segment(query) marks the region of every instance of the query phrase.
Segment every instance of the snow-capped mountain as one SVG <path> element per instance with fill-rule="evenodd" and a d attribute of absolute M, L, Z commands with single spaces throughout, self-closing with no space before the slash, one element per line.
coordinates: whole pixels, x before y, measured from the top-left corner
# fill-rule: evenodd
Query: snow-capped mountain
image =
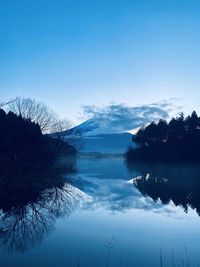
<path fill-rule="evenodd" d="M 90 152 L 101 153 L 110 153 L 114 154 L 123 153 L 127 150 L 128 146 L 132 145 L 132 139 L 133 135 L 129 133 L 125 132 L 118 132 L 115 127 L 112 128 L 108 120 L 100 120 L 90 119 L 73 128 L 70 131 L 78 133 L 81 136 L 82 140 L 81 152 L 92 153 Z"/>
<path fill-rule="evenodd" d="M 73 128 L 71 130 L 77 133 L 78 133 L 83 136 L 90 136 L 99 134 L 104 133 L 104 129 L 102 127 L 101 123 L 98 121 L 93 119 L 89 119 L 80 124 L 81 125 L 76 126 Z"/>

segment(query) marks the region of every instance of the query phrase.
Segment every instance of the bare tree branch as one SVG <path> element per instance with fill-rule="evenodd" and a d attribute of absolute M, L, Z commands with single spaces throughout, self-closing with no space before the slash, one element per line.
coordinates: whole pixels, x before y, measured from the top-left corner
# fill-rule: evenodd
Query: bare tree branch
<path fill-rule="evenodd" d="M 8 101 L 0 101 L 0 108 L 2 108 L 11 104 L 15 102 L 16 100 L 17 102 L 18 97 L 11 99 Z"/>
<path fill-rule="evenodd" d="M 9 110 L 20 116 L 21 116 L 25 119 L 30 119 L 31 121 L 39 124 L 41 129 L 44 134 L 52 133 L 52 129 L 54 129 L 54 125 L 59 121 L 58 115 L 42 102 L 37 102 L 36 100 L 29 98 L 23 98 L 21 97 L 16 99 L 16 100 L 9 103 Z"/>
<path fill-rule="evenodd" d="M 60 119 L 58 115 L 42 102 L 38 102 L 33 99 L 20 97 L 15 99 L 15 101 L 10 101 L 7 109 L 11 111 L 25 119 L 29 119 L 33 122 L 37 123 L 40 127 L 43 134 L 47 134 L 54 138 L 54 143 L 55 147 L 52 148 L 55 155 L 65 147 L 67 148 L 66 144 L 71 145 L 67 147 L 70 149 L 70 146 L 75 147 L 78 151 L 81 146 L 81 142 L 80 133 L 75 131 L 71 129 L 73 125 L 66 119 Z"/>

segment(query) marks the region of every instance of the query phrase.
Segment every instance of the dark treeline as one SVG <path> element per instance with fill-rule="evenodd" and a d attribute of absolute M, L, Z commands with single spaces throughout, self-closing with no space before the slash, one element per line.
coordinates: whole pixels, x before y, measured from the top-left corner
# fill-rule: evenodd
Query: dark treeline
<path fill-rule="evenodd" d="M 6 162 L 12 164 L 13 161 L 28 160 L 32 162 L 37 161 L 37 162 L 41 161 L 42 163 L 51 161 L 55 160 L 62 148 L 66 150 L 70 153 L 75 153 L 75 149 L 66 143 L 59 139 L 53 138 L 49 135 L 44 135 L 39 124 L 34 122 L 29 119 L 24 119 L 21 115 L 17 115 L 10 111 L 7 113 L 2 109 L 0 109 L 0 153 L 1 165 Z"/>
<path fill-rule="evenodd" d="M 73 187 L 68 184 L 69 178 L 76 170 L 76 150 L 72 144 L 73 135 L 68 136 L 64 130 L 71 126 L 59 119 L 59 117 L 44 104 L 28 98 L 17 98 L 6 103 L 0 102 L 0 219 L 0 246 L 7 249 L 24 251 L 30 247 L 35 245 L 42 240 L 43 236 L 48 234 L 53 229 L 56 218 L 70 213 L 74 206 L 74 200 Z M 65 155 L 64 159 L 60 161 L 60 155 Z"/>
<path fill-rule="evenodd" d="M 191 115 L 185 118 L 182 112 L 177 118 L 173 118 L 168 122 L 164 120 L 160 120 L 158 123 L 152 122 L 149 126 L 140 128 L 133 140 L 137 145 L 137 149 L 129 148 L 126 157 L 128 161 L 140 160 L 153 161 L 200 161 L 200 118 L 195 111 Z"/>

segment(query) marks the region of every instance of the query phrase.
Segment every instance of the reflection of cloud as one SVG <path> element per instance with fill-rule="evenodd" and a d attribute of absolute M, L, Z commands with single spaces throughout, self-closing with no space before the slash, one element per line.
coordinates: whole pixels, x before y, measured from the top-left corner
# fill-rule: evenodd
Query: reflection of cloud
<path fill-rule="evenodd" d="M 135 209 L 154 212 L 164 214 L 168 216 L 172 216 L 178 218 L 179 218 L 178 213 L 183 211 L 179 207 L 175 207 L 171 202 L 167 205 L 163 205 L 161 201 L 157 201 L 156 203 L 149 197 L 144 197 L 132 184 L 128 183 L 124 180 L 100 179 L 93 177 L 85 177 L 86 184 L 89 185 L 84 188 L 85 192 L 92 196 L 93 201 L 86 203 L 85 208 L 90 209 L 94 209 L 103 207 L 105 209 L 109 210 L 113 212 L 124 212 L 131 209 Z M 92 180 L 93 185 L 87 182 Z"/>
<path fill-rule="evenodd" d="M 132 130 L 151 122 L 157 120 L 161 118 L 166 119 L 169 117 L 169 114 L 173 105 L 170 101 L 161 101 L 163 102 L 154 103 L 149 105 L 145 105 L 133 107 L 128 106 L 124 104 L 116 104 L 110 105 L 106 107 L 98 107 L 94 105 L 83 106 L 83 112 L 84 116 L 88 117 L 93 120 L 100 122 L 100 126 L 103 127 L 105 133 L 107 129 L 109 133 L 110 131 L 115 132 L 123 132 Z"/>

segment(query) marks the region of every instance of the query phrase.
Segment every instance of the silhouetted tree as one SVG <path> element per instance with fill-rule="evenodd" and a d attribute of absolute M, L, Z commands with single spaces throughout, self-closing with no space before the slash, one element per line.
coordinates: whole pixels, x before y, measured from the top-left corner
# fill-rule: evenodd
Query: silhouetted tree
<path fill-rule="evenodd" d="M 30 163 L 42 161 L 43 163 L 51 161 L 56 159 L 64 146 L 66 155 L 73 154 L 77 151 L 63 139 L 57 135 L 56 137 L 48 135 L 43 135 L 40 127 L 38 123 L 32 122 L 31 119 L 24 119 L 21 115 L 17 115 L 10 111 L 7 113 L 2 109 L 0 109 L 0 155 L 1 163 L 6 160 L 13 160 L 17 161 L 22 160 L 30 161 Z"/>
<path fill-rule="evenodd" d="M 77 142 L 78 140 L 80 143 L 80 135 L 77 139 L 77 133 L 71 129 L 71 123 L 66 119 L 60 119 L 58 115 L 42 102 L 37 102 L 36 100 L 29 98 L 17 97 L 14 101 L 10 101 L 8 107 L 7 105 L 7 110 L 12 112 L 25 120 L 28 120 L 36 124 L 40 127 L 42 134 L 46 134 L 48 136 L 48 140 L 51 141 L 51 145 L 49 147 L 51 151 L 52 157 L 56 158 L 60 153 L 64 153 L 67 155 L 75 152 L 74 146 L 78 149 Z"/>
<path fill-rule="evenodd" d="M 145 127 L 140 128 L 137 133 L 134 141 L 138 145 L 136 149 L 130 148 L 126 155 L 127 160 L 159 160 L 172 161 L 176 160 L 181 161 L 200 161 L 200 119 L 194 110 L 191 115 L 185 118 L 182 112 L 178 117 L 170 119 L 169 123 L 161 119 L 158 123 L 153 122 L 144 128 Z"/>
<path fill-rule="evenodd" d="M 43 133 L 47 134 L 55 132 L 55 126 L 61 123 L 59 118 L 58 115 L 42 102 L 37 102 L 36 100 L 29 98 L 19 97 L 14 100 L 16 101 L 11 101 L 8 107 L 8 109 L 17 115 L 20 116 L 25 119 L 29 119 L 33 122 L 39 124 L 40 128 Z M 70 127 L 70 123 L 66 120 L 65 119 L 65 124 L 62 123 L 63 128 L 62 127 L 62 131 L 66 131 Z"/>

